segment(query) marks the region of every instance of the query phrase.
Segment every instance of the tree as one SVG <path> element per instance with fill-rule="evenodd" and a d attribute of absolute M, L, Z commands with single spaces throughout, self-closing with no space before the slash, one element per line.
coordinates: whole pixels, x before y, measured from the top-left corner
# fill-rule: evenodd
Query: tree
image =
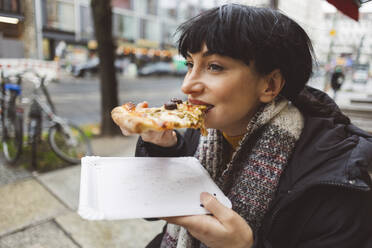
<path fill-rule="evenodd" d="M 112 109 L 118 105 L 118 85 L 116 77 L 114 64 L 115 58 L 115 48 L 112 33 L 112 14 L 111 1 L 107 0 L 91 0 L 91 6 L 94 25 L 95 35 L 98 46 L 97 48 L 99 61 L 100 88 L 101 96 L 101 135 L 106 136 L 112 136 L 120 133 L 120 130 L 112 121 L 110 113 Z"/>

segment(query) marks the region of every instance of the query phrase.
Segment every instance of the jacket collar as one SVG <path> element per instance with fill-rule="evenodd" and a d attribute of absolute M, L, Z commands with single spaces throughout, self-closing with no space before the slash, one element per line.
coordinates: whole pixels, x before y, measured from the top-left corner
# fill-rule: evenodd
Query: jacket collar
<path fill-rule="evenodd" d="M 348 118 L 344 116 L 334 101 L 321 91 L 307 87 L 301 97 L 301 101 L 293 103 L 300 109 L 305 119 L 305 125 L 302 133 L 285 173 L 282 175 L 279 189 L 279 193 L 285 191 L 301 191 L 310 187 L 322 185 L 329 185 L 364 190 L 369 190 L 371 182 L 367 172 L 367 168 L 372 165 L 372 136 L 363 131 L 351 124 Z M 315 109 L 320 106 L 326 106 L 322 109 L 317 110 Z"/>

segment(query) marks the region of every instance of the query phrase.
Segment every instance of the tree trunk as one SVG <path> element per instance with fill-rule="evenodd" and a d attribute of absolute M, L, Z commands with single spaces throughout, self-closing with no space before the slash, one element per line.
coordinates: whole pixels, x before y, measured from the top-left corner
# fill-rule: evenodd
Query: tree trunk
<path fill-rule="evenodd" d="M 120 130 L 113 122 L 111 118 L 111 110 L 118 105 L 118 87 L 114 65 L 115 57 L 115 49 L 112 34 L 112 12 L 111 5 L 109 0 L 91 0 L 91 6 L 94 24 L 94 29 L 98 47 L 99 69 L 101 100 L 101 136 L 111 136 L 119 134 Z"/>

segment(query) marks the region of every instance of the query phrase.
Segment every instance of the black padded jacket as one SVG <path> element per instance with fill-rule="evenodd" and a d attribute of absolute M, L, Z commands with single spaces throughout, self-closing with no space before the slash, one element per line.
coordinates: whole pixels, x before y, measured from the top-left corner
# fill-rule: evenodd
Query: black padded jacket
<path fill-rule="evenodd" d="M 326 94 L 308 87 L 306 91 L 306 96 L 298 102 L 294 102 L 303 114 L 305 119 L 305 126 L 289 163 L 282 175 L 276 194 L 258 232 L 254 234 L 254 247 L 265 248 L 372 248 L 372 199 L 371 180 L 367 171 L 372 169 L 372 136 L 351 124 L 334 103 Z M 174 147 L 164 148 L 139 140 L 137 144 L 136 156 L 174 157 L 181 156 L 193 156 L 196 150 L 200 135 L 199 131 L 189 129 L 182 135 L 178 134 L 178 143 Z M 157 236 L 147 247 L 159 247 L 163 233 Z M 323 108 L 316 110 L 317 104 Z M 305 104 L 303 99 L 307 99 Z"/>

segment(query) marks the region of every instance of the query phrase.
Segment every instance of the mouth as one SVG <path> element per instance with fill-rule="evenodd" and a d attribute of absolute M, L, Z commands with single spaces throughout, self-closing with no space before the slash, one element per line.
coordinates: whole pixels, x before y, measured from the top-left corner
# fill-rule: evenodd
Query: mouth
<path fill-rule="evenodd" d="M 213 105 L 199 100 L 193 99 L 188 99 L 189 102 L 194 105 L 205 105 L 207 107 L 205 113 L 207 113 L 215 106 Z"/>

